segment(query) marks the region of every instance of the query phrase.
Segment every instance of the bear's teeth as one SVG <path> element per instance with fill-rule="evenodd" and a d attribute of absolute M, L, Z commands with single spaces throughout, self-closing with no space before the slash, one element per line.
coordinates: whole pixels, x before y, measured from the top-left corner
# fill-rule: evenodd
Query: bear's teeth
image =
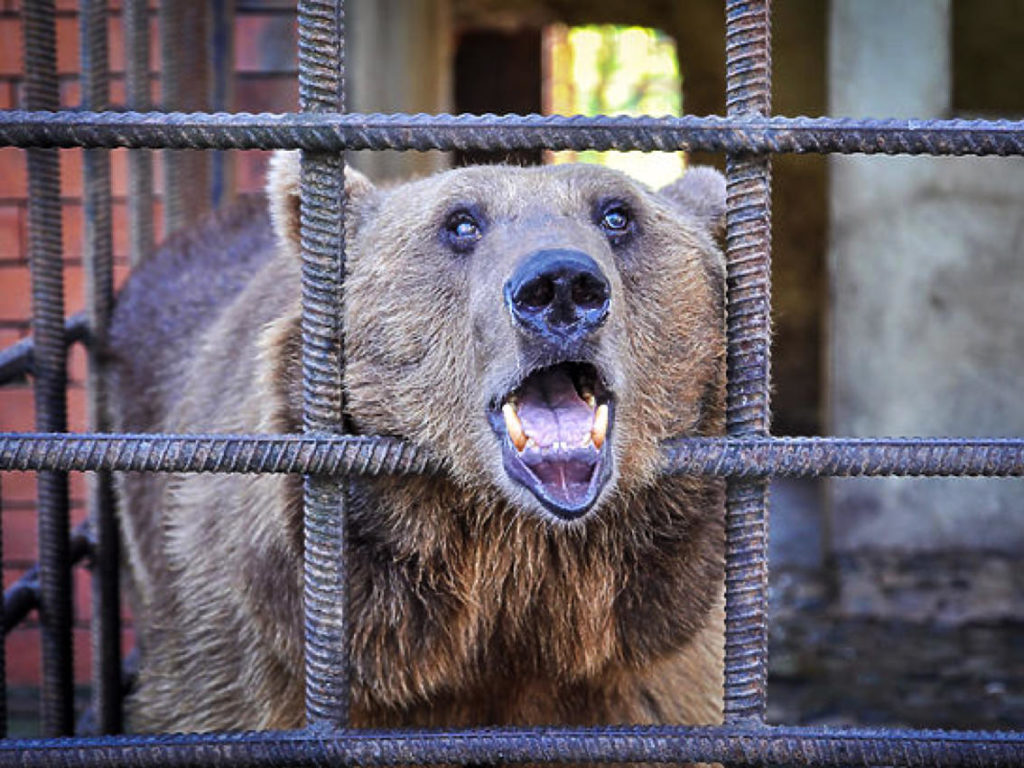
<path fill-rule="evenodd" d="M 517 413 L 514 405 L 507 401 L 502 407 L 502 412 L 504 417 L 507 433 L 518 451 L 522 452 L 525 448 L 527 444 L 527 437 L 523 429 L 522 423 Z"/>
<path fill-rule="evenodd" d="M 583 399 L 593 411 L 596 407 L 596 399 L 593 393 L 589 391 L 585 391 L 582 396 Z"/>
<path fill-rule="evenodd" d="M 609 416 L 609 412 L 607 404 L 601 404 L 596 410 L 591 432 L 591 438 L 596 448 L 600 450 L 605 440 L 607 432 Z"/>

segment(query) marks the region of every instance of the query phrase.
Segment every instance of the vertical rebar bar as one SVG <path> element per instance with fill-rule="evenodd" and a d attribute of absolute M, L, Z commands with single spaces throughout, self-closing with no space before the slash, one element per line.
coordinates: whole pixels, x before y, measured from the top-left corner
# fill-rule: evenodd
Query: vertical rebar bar
<path fill-rule="evenodd" d="M 161 59 L 161 103 L 164 110 L 171 111 L 209 110 L 209 57 L 208 22 L 209 4 L 184 0 L 163 0 L 159 7 Z M 169 235 L 197 220 L 208 208 L 210 153 L 191 150 L 164 150 L 164 234 Z"/>
<path fill-rule="evenodd" d="M 7 738 L 7 695 L 6 672 L 6 651 L 4 642 L 0 642 L 0 739 Z M 6 627 L 6 618 L 4 614 L 4 601 L 0 599 L 0 627 Z M 3 511 L 2 474 L 0 472 L 0 521 L 2 521 Z M 0 524 L 0 561 L 2 563 L 4 551 L 3 546 L 2 524 Z"/>
<path fill-rule="evenodd" d="M 769 430 L 770 348 L 770 156 L 740 153 L 727 156 L 727 329 L 728 351 L 727 429 L 730 435 L 767 435 Z M 727 487 L 726 556 L 725 715 L 727 722 L 763 720 L 765 707 L 767 656 L 766 608 L 767 604 L 767 482 L 730 479 Z M 770 36 L 770 0 L 726 0 L 726 99 L 728 116 L 767 115 L 770 111 L 771 65 Z"/>
<path fill-rule="evenodd" d="M 29 227 L 29 253 L 32 276 L 32 318 L 34 341 L 34 388 L 37 430 L 47 432 L 66 432 L 66 354 L 64 334 L 64 301 L 59 157 L 56 149 L 28 149 L 27 153 L 29 185 L 28 213 Z M 38 532 L 40 580 L 40 626 L 43 663 L 41 701 L 42 732 L 44 736 L 68 735 L 73 730 L 73 707 L 71 567 L 69 552 L 68 481 L 66 473 L 47 471 L 38 473 Z M 25 103 L 28 110 L 55 110 L 60 105 L 56 67 L 56 34 L 54 0 L 31 0 L 23 4 L 25 80 Z"/>
<path fill-rule="evenodd" d="M 125 74 L 126 108 L 140 112 L 148 111 L 152 105 L 149 62 L 150 52 L 150 17 L 148 0 L 124 0 L 122 16 L 125 44 Z M 128 208 L 130 225 L 130 258 L 133 268 L 150 253 L 154 244 L 153 215 L 153 154 L 147 150 L 129 152 Z"/>
<path fill-rule="evenodd" d="M 234 36 L 235 0 L 213 0 L 210 4 L 211 47 L 211 109 L 215 112 L 226 112 L 232 110 L 234 91 Z M 234 153 L 227 151 L 216 151 L 211 153 L 210 183 L 210 207 L 217 208 L 234 197 L 234 174 L 233 163 Z"/>
<path fill-rule="evenodd" d="M 95 538 L 92 572 L 92 659 L 93 671 L 92 704 L 98 732 L 104 734 L 118 733 L 122 728 L 118 533 L 113 508 L 112 477 L 111 472 L 101 471 L 91 476 L 89 490 L 89 512 Z M 108 149 L 85 149 L 83 174 L 85 298 L 89 329 L 87 388 L 90 431 L 108 431 L 105 413 L 106 393 L 101 367 L 101 354 L 113 301 L 113 248 L 112 239 L 110 159 Z M 81 0 L 79 16 L 82 108 L 95 112 L 109 107 L 108 9 L 106 0 Z"/>
<path fill-rule="evenodd" d="M 301 191 L 302 315 L 304 400 L 304 431 L 309 434 L 342 432 L 343 388 L 344 159 L 342 154 L 304 152 L 302 158 Z M 348 724 L 349 686 L 347 577 L 345 560 L 346 528 L 343 480 L 320 477 L 306 477 L 304 499 L 305 519 L 305 654 L 307 723 L 312 727 L 343 727 Z M 301 0 L 299 4 L 299 69 L 301 110 L 309 112 L 344 111 L 344 10 L 342 0 Z"/>

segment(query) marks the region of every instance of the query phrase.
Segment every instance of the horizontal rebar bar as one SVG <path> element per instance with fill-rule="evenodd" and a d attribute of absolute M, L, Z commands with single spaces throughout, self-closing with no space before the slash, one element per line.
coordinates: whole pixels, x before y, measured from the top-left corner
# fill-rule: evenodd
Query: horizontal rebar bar
<path fill-rule="evenodd" d="M 443 459 L 398 438 L 364 436 L 241 435 L 85 434 L 0 433 L 0 470 L 30 470 L 93 471 L 98 470 L 233 473 L 364 474 L 372 475 L 427 474 L 442 472 L 445 465 Z M 884 476 L 961 476 L 1024 477 L 1024 438 L 725 438 L 703 437 L 668 441 L 663 445 L 665 473 L 713 476 L 765 477 Z"/>
<path fill-rule="evenodd" d="M 676 151 L 968 155 L 1024 155 L 1024 121 L 996 120 L 915 120 L 788 117 L 576 117 L 524 115 L 433 115 L 333 113 L 299 114 L 86 112 L 82 111 L 36 112 L 14 110 L 0 112 L 0 145 L 27 147 L 115 147 L 200 149 L 299 149 L 334 152 L 344 149 L 454 150 L 477 149 L 503 151 L 537 149 Z"/>
<path fill-rule="evenodd" d="M 10 740 L 0 742 L 0 766 L 85 768 L 116 765 L 131 768 L 173 768 L 198 765 L 214 767 L 360 765 L 575 762 L 718 762 L 736 765 L 868 766 L 877 764 L 939 768 L 956 766 L 1017 767 L 1024 764 L 1024 737 L 1013 733 L 860 729 L 653 726 L 649 727 L 490 729 L 456 731 L 328 732 L 277 732 L 111 737 L 47 740 Z"/>

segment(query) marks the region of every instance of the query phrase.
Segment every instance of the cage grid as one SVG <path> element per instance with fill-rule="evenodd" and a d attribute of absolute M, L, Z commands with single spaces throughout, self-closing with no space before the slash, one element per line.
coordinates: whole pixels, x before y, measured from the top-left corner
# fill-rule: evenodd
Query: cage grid
<path fill-rule="evenodd" d="M 38 434 L 0 434 L 0 470 L 39 471 L 40 565 L 4 595 L 5 629 L 39 606 L 44 659 L 42 739 L 0 739 L 0 765 L 39 766 L 317 765 L 333 762 L 367 765 L 545 761 L 782 763 L 806 765 L 1017 766 L 1024 764 L 1024 733 L 768 726 L 764 721 L 766 681 L 766 483 L 771 476 L 938 475 L 1024 476 L 1024 439 L 775 438 L 769 433 L 770 156 L 777 152 L 1024 155 L 1024 123 L 1012 121 L 916 121 L 770 117 L 770 1 L 726 0 L 727 117 L 651 118 L 344 114 L 344 4 L 339 0 L 299 0 L 300 114 L 107 112 L 105 1 L 82 0 L 83 110 L 57 112 L 53 2 L 25 0 L 26 110 L 0 111 L 0 145 L 27 148 L 30 180 L 30 250 L 33 278 L 33 339 L 0 353 L 0 382 L 31 369 L 35 378 Z M 666 472 L 727 476 L 725 724 L 716 726 L 570 727 L 376 731 L 349 730 L 343 477 L 347 475 L 444 471 L 440 459 L 393 438 L 344 436 L 342 430 L 343 149 L 519 149 L 536 148 L 724 151 L 727 158 L 727 437 L 672 440 L 664 446 Z M 96 433 L 67 435 L 63 400 L 66 346 L 73 340 L 101 341 L 112 300 L 108 165 L 106 147 L 185 148 L 286 148 L 303 150 L 301 188 L 304 415 L 303 435 L 135 435 Z M 115 538 L 108 473 L 119 470 L 211 472 L 284 472 L 305 474 L 306 728 L 300 731 L 122 736 Z M 63 314 L 57 147 L 85 147 L 90 298 L 87 318 L 66 322 Z M 96 664 L 93 709 L 99 736 L 71 738 L 70 568 L 89 552 L 101 566 L 94 572 Z M 149 109 L 144 81 L 146 4 L 126 0 L 129 109 Z M 94 471 L 90 531 L 68 531 L 67 471 Z M 142 194 L 131 231 L 137 254 L 153 240 Z M 96 360 L 91 361 L 91 408 L 99 415 L 103 395 Z M 151 173 L 146 160 L 133 161 L 133 184 Z"/>

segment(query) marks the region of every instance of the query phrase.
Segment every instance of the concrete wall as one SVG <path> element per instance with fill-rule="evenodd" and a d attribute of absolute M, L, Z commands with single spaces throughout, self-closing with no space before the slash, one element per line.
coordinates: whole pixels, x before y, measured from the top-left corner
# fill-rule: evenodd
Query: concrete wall
<path fill-rule="evenodd" d="M 828 392 L 830 431 L 844 435 L 914 435 L 1011 436 L 1024 434 L 1024 417 L 1019 384 L 1024 372 L 1024 193 L 1024 163 L 1021 159 L 833 157 L 829 269 L 832 295 Z M 950 0 L 834 0 L 831 27 L 830 99 L 832 115 L 946 117 L 951 112 Z M 1018 480 L 840 480 L 832 483 L 832 544 L 841 554 L 879 548 L 909 551 L 988 550 L 1016 557 L 1024 543 L 1024 490 Z"/>
<path fill-rule="evenodd" d="M 449 0 L 418 0 L 414 3 L 403 0 L 350 0 L 346 5 L 349 109 L 355 112 L 371 113 L 375 112 L 440 113 L 452 111 L 452 67 L 454 30 Z M 384 151 L 353 153 L 349 160 L 376 182 L 428 174 L 447 167 L 449 163 L 446 154 L 435 152 L 427 153 Z"/>

